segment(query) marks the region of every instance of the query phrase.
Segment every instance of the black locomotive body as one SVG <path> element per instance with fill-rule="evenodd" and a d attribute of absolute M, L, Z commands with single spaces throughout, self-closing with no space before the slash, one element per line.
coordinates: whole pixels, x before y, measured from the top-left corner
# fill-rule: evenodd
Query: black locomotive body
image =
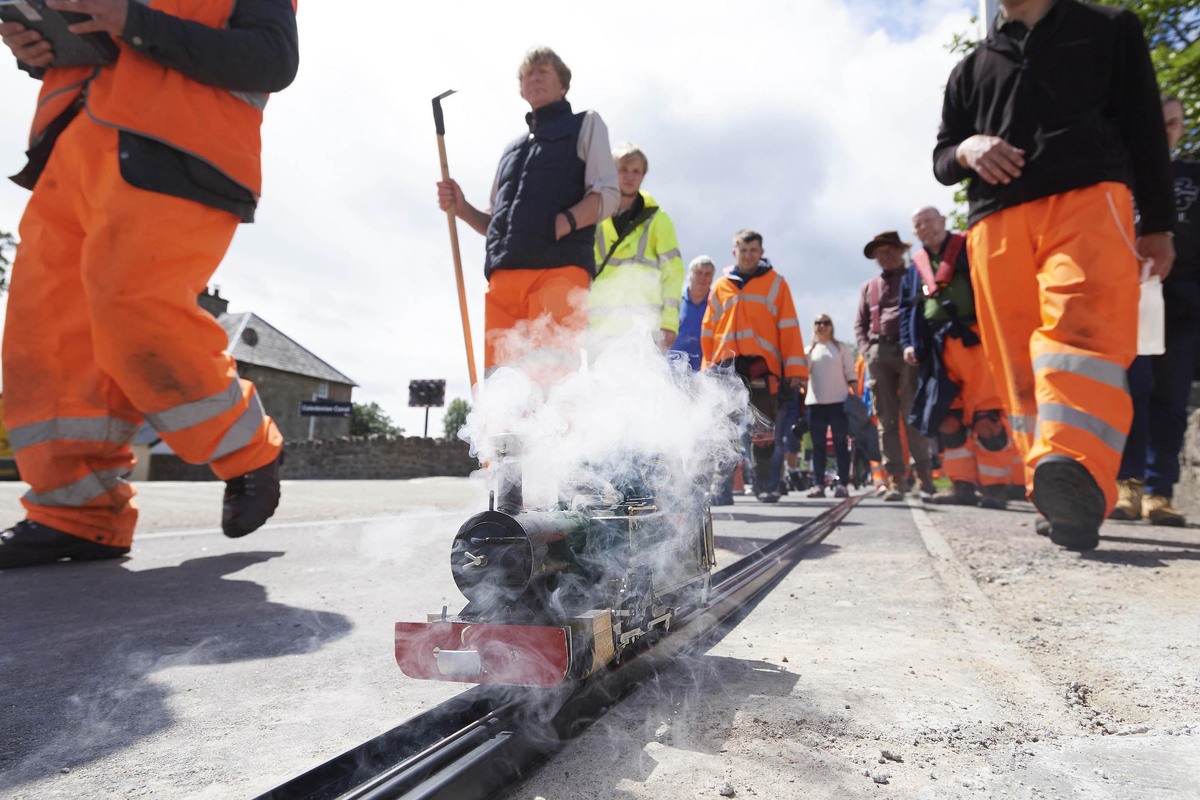
<path fill-rule="evenodd" d="M 537 510 L 488 510 L 472 516 L 460 528 L 451 547 L 451 571 L 468 604 L 455 616 L 435 615 L 424 623 L 396 623 L 396 658 L 402 670 L 411 677 L 471 682 L 547 686 L 588 675 L 617 660 L 643 640 L 668 629 L 680 610 L 704 604 L 715 557 L 711 516 L 702 490 L 659 459 L 623 460 L 580 470 L 563 487 L 557 507 Z"/>

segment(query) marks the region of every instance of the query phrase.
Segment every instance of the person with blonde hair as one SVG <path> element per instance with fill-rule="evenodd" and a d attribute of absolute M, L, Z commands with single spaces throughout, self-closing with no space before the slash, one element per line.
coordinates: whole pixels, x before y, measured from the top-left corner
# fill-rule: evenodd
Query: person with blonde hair
<path fill-rule="evenodd" d="M 617 173 L 620 197 L 617 213 L 597 226 L 595 242 L 597 273 L 589 298 L 589 325 L 592 336 L 591 347 L 600 348 L 606 341 L 640 329 L 652 332 L 657 344 L 664 351 L 671 348 L 678 334 L 681 292 L 684 270 L 679 246 L 671 219 L 652 196 L 640 188 L 648 169 L 648 160 L 644 152 L 634 144 L 626 142 L 617 146 L 612 155 Z"/>
<path fill-rule="evenodd" d="M 512 361 L 518 354 L 506 348 L 505 333 L 546 316 L 555 324 L 550 341 L 539 343 L 538 357 L 560 371 L 568 371 L 579 363 L 579 336 L 586 327 L 586 311 L 578 299 L 588 290 L 596 269 L 593 248 L 596 225 L 617 210 L 619 194 L 607 129 L 596 111 L 574 112 L 566 97 L 573 73 L 552 49 L 541 47 L 528 50 L 517 72 L 521 96 L 531 107 L 525 118 L 528 130 L 507 146 L 498 165 L 487 211 L 468 204 L 460 186 L 452 179 L 438 182 L 438 202 L 486 238 L 485 276 L 489 279 L 485 299 L 485 372 Z"/>
<path fill-rule="evenodd" d="M 824 497 L 826 486 L 826 436 L 831 430 L 838 481 L 833 493 L 836 498 L 847 498 L 850 475 L 850 452 L 848 442 L 848 422 L 844 407 L 847 397 L 858 392 L 857 375 L 854 355 L 849 345 L 836 339 L 834 326 L 830 315 L 821 313 L 814 320 L 813 340 L 807 352 L 809 375 L 805 401 L 809 430 L 813 444 L 813 486 L 806 496 L 810 498 Z"/>

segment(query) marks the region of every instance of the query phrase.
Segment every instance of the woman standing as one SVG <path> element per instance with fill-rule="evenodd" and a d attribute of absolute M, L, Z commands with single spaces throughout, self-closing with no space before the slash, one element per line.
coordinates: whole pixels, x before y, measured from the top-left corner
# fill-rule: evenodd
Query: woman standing
<path fill-rule="evenodd" d="M 846 486 L 849 479 L 850 457 L 847 435 L 847 419 L 844 408 L 845 401 L 851 392 L 857 393 L 857 376 L 851 347 L 835 339 L 833 322 L 827 314 L 818 314 L 814 321 L 814 336 L 807 355 L 810 373 L 806 399 L 809 427 L 813 443 L 814 486 L 807 494 L 807 498 L 825 497 L 826 449 L 825 444 L 827 432 L 831 428 L 838 476 L 834 497 L 843 498 L 849 496 Z"/>

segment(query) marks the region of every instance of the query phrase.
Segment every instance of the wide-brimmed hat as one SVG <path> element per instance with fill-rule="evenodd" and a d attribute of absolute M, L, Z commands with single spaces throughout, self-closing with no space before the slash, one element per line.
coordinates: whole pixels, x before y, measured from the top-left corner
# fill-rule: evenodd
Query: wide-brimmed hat
<path fill-rule="evenodd" d="M 900 238 L 898 232 L 894 231 L 886 231 L 876 235 L 872 240 L 865 245 L 863 251 L 866 258 L 872 259 L 877 248 L 884 245 L 892 245 L 907 249 L 911 247 L 911 243 L 903 242 Z"/>

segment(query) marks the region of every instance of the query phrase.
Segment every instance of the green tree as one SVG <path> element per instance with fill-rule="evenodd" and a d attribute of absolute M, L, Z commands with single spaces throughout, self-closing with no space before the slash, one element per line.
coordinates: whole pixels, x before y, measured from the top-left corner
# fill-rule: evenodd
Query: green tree
<path fill-rule="evenodd" d="M 16 244 L 15 237 L 11 234 L 0 230 L 0 295 L 7 289 L 8 268 L 11 266 L 10 254 L 15 250 Z"/>
<path fill-rule="evenodd" d="M 471 406 L 463 398 L 455 398 L 448 405 L 443 419 L 445 438 L 455 440 L 461 428 L 465 425 L 468 414 L 471 410 Z"/>
<path fill-rule="evenodd" d="M 387 435 L 400 435 L 404 434 L 404 429 L 396 426 L 391 419 L 376 402 L 366 404 L 352 403 L 352 409 L 350 431 L 350 435 L 363 436 L 376 434 Z"/>
<path fill-rule="evenodd" d="M 1141 21 L 1162 92 L 1180 97 L 1183 104 L 1188 127 L 1179 145 L 1179 156 L 1192 159 L 1200 158 L 1200 0 L 1095 0 L 1102 4 L 1126 7 L 1136 13 Z"/>

